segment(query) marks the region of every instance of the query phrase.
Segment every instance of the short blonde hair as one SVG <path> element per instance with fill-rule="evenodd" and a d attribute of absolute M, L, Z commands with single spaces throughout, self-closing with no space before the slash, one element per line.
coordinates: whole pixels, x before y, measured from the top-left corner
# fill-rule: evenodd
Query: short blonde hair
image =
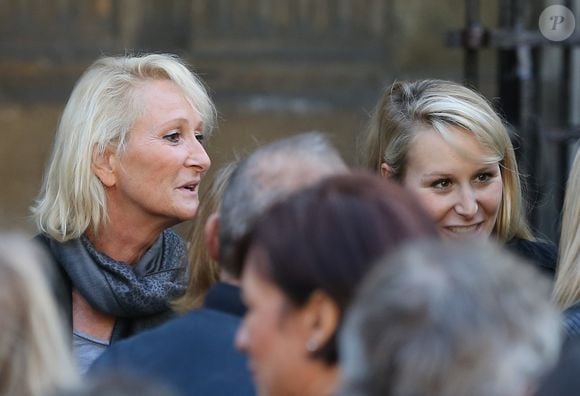
<path fill-rule="evenodd" d="M 104 57 L 93 63 L 78 80 L 65 108 L 56 134 L 52 154 L 44 177 L 42 190 L 31 210 L 39 230 L 59 241 L 63 241 L 80 237 L 90 225 L 96 230 L 107 217 L 107 204 L 104 188 L 92 170 L 92 162 L 95 155 L 102 155 L 107 147 L 112 145 L 122 152 L 130 129 L 143 110 L 136 91 L 143 83 L 155 79 L 171 80 L 181 88 L 200 114 L 206 135 L 210 133 L 215 123 L 215 108 L 202 82 L 175 55 L 152 54 L 138 57 Z"/>
<path fill-rule="evenodd" d="M 570 173 L 567 186 L 562 215 L 562 227 L 560 241 L 559 261 L 557 269 L 553 295 L 555 303 L 563 310 L 580 301 L 580 192 L 580 148 L 578 148 L 576 154 Z"/>
<path fill-rule="evenodd" d="M 60 316 L 40 266 L 41 262 L 47 264 L 48 257 L 40 254 L 40 249 L 21 235 L 0 233 L 0 310 L 2 317 L 0 324 L 0 395 L 45 395 L 66 387 L 75 387 L 79 382 L 73 363 L 63 324 L 65 319 Z"/>
<path fill-rule="evenodd" d="M 383 162 L 392 168 L 394 178 L 402 181 L 407 161 L 407 157 L 411 144 L 417 133 L 427 127 L 437 131 L 445 140 L 450 141 L 449 128 L 454 127 L 472 134 L 482 146 L 493 154 L 493 158 L 499 162 L 503 183 L 503 192 L 498 216 L 493 233 L 499 241 L 505 242 L 515 237 L 533 240 L 523 209 L 522 189 L 514 149 L 505 125 L 489 103 L 481 94 L 454 82 L 439 80 L 422 80 L 412 82 L 398 81 L 386 89 L 375 110 L 366 133 L 361 139 L 360 162 L 371 170 L 379 171 Z"/>

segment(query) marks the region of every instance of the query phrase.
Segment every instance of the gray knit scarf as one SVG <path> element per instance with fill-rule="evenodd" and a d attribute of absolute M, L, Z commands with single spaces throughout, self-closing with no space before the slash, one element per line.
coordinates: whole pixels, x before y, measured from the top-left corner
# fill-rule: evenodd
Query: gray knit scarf
<path fill-rule="evenodd" d="M 173 231 L 169 229 L 163 232 L 153 245 L 135 265 L 131 266 L 123 262 L 119 262 L 96 250 L 92 243 L 85 236 L 62 243 L 50 240 L 51 249 L 70 279 L 72 284 L 95 309 L 114 316 L 118 319 L 128 319 L 132 321 L 147 317 L 149 321 L 159 322 L 169 314 L 169 301 L 184 292 L 185 288 L 184 282 L 186 263 L 185 248 L 182 239 Z M 147 328 L 151 326 L 144 325 L 139 327 Z"/>

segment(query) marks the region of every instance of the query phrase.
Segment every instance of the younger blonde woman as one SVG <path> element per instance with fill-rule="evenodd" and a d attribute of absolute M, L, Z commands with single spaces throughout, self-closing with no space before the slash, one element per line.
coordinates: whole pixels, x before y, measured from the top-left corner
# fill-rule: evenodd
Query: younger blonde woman
<path fill-rule="evenodd" d="M 532 234 L 525 217 L 518 169 L 512 144 L 504 123 L 489 103 L 481 94 L 454 82 L 439 80 L 397 81 L 386 89 L 376 108 L 368 130 L 362 141 L 362 162 L 369 168 L 401 183 L 416 195 L 435 221 L 441 235 L 450 239 L 492 238 L 527 258 L 533 260 L 548 273 L 553 274 L 556 260 L 556 248 L 551 244 L 537 241 Z"/>

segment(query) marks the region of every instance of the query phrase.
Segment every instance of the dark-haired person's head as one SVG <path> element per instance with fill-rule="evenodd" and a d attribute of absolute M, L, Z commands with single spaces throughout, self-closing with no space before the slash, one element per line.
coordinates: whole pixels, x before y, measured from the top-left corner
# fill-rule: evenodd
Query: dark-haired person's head
<path fill-rule="evenodd" d="M 249 355 L 257 387 L 261 395 L 298 394 L 307 396 L 325 394 L 335 387 L 337 376 L 337 350 L 335 337 L 341 323 L 343 313 L 348 305 L 359 281 L 377 259 L 409 241 L 419 238 L 436 236 L 436 230 L 430 219 L 410 195 L 397 185 L 379 177 L 361 173 L 329 177 L 312 187 L 298 192 L 271 207 L 257 222 L 255 226 L 239 246 L 237 260 L 243 263 L 242 289 L 248 312 L 237 336 L 237 346 Z"/>

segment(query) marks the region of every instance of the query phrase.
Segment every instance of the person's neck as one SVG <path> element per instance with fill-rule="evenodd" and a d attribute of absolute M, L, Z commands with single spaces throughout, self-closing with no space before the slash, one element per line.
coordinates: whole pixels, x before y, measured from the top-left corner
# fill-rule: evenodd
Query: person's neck
<path fill-rule="evenodd" d="M 115 260 L 124 262 L 131 265 L 135 264 L 153 244 L 161 234 L 162 230 L 156 229 L 137 229 L 125 227 L 116 227 L 109 223 L 108 225 L 102 226 L 97 235 L 89 228 L 85 234 L 98 251 L 107 255 Z"/>
<path fill-rule="evenodd" d="M 220 282 L 221 282 L 235 286 L 240 287 L 241 283 L 240 284 L 240 279 L 227 272 L 222 269 L 220 271 L 220 276 L 219 278 Z"/>
<path fill-rule="evenodd" d="M 337 365 L 329 366 L 321 362 L 323 366 L 321 370 L 312 370 L 313 376 L 311 377 L 311 381 L 304 381 L 305 386 L 301 394 L 307 396 L 331 396 L 335 394 L 337 388 L 339 376 L 339 370 Z"/>

